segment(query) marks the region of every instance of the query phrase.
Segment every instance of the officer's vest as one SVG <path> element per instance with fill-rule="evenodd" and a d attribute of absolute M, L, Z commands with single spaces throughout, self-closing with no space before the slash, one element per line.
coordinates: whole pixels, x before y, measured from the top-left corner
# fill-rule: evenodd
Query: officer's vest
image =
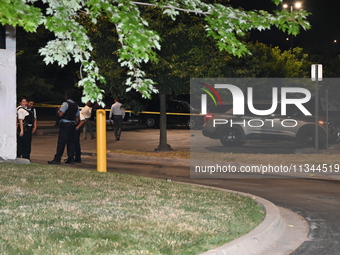
<path fill-rule="evenodd" d="M 33 109 L 32 107 L 32 111 L 27 109 L 23 107 L 19 107 L 18 110 L 21 109 L 23 109 L 29 114 L 25 116 L 24 121 L 24 125 L 25 127 L 29 127 L 33 125 L 34 121 L 34 114 Z"/>
<path fill-rule="evenodd" d="M 78 110 L 78 105 L 75 103 L 68 101 L 67 100 L 68 108 L 65 112 L 62 118 L 63 119 L 69 120 L 71 121 L 75 121 L 76 119 L 76 115 L 79 109 Z"/>

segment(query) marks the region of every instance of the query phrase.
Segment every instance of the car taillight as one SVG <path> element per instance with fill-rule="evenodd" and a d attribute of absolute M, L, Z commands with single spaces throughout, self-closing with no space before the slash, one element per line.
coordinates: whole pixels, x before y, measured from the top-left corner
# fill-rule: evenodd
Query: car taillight
<path fill-rule="evenodd" d="M 326 125 L 327 123 L 325 120 L 319 120 L 318 123 L 320 125 Z M 332 125 L 334 123 L 332 121 L 328 121 L 328 126 L 329 125 Z"/>
<path fill-rule="evenodd" d="M 213 118 L 213 115 L 211 114 L 206 114 L 204 118 L 204 119 L 206 123 L 209 119 Z"/>

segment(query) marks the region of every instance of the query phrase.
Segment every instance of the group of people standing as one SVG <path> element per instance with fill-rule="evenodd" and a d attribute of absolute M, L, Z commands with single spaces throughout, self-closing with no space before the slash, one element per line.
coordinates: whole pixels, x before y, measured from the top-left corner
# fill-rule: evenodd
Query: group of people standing
<path fill-rule="evenodd" d="M 64 160 L 66 164 L 81 163 L 81 157 L 80 136 L 82 127 L 84 127 L 84 139 L 87 139 L 87 132 L 89 132 L 91 139 L 95 139 L 95 134 L 93 130 L 93 122 L 96 110 L 101 107 L 97 104 L 93 106 L 91 102 L 87 102 L 81 111 L 73 99 L 75 95 L 73 90 L 70 90 L 65 93 L 65 100 L 58 110 L 59 124 L 59 129 L 56 153 L 51 161 L 48 161 L 48 164 L 60 164 L 66 146 L 67 148 L 67 159 Z M 17 108 L 17 158 L 23 157 L 22 158 L 30 159 L 32 135 L 37 131 L 37 117 L 35 108 L 33 106 L 35 102 L 24 97 L 19 100 L 19 105 Z M 116 97 L 110 111 L 109 118 L 114 121 L 114 126 L 116 141 L 120 140 L 123 121 L 125 114 L 125 109 Z"/>

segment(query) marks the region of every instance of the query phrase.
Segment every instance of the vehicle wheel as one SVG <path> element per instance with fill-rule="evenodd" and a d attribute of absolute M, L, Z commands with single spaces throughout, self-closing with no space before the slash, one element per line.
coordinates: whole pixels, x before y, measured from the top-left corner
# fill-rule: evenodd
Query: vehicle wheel
<path fill-rule="evenodd" d="M 220 141 L 224 146 L 229 147 L 236 146 L 240 145 L 244 143 L 242 134 L 241 130 L 231 127 L 225 129 L 221 132 Z"/>
<path fill-rule="evenodd" d="M 329 143 L 331 144 L 335 144 L 339 142 L 340 140 L 340 129 L 337 127 L 333 128 L 329 133 Z"/>
<path fill-rule="evenodd" d="M 156 118 L 152 117 L 149 117 L 145 119 L 145 125 L 149 128 L 155 128 L 157 125 Z"/>
<path fill-rule="evenodd" d="M 196 123 L 193 119 L 189 119 L 186 124 L 186 126 L 188 129 L 192 129 L 196 128 Z"/>
<path fill-rule="evenodd" d="M 309 128 L 299 132 L 298 139 L 299 142 L 305 147 L 315 147 L 315 131 L 313 128 Z M 320 148 L 324 148 L 326 144 L 326 136 L 323 130 L 321 129 L 319 129 L 319 146 Z"/>

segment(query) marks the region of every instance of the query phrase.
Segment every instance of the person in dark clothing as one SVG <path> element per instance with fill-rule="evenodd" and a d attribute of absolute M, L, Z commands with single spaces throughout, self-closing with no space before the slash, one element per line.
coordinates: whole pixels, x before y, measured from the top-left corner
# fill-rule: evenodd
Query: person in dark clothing
<path fill-rule="evenodd" d="M 20 105 L 17 108 L 17 118 L 18 122 L 17 127 L 17 156 L 18 158 L 22 157 L 23 158 L 30 159 L 31 146 L 32 136 L 32 131 L 34 123 L 34 116 L 33 112 L 28 110 L 27 107 L 28 102 L 26 98 L 22 97 L 19 101 Z"/>
<path fill-rule="evenodd" d="M 33 134 L 36 132 L 37 128 L 37 114 L 36 110 L 34 106 L 35 103 L 33 99 L 29 99 L 28 101 L 27 108 L 28 110 L 33 112 L 34 120 L 32 131 L 32 135 Z"/>
<path fill-rule="evenodd" d="M 92 106 L 91 115 L 90 120 L 95 122 L 96 120 L 96 111 L 99 109 L 103 109 L 96 101 Z"/>
<path fill-rule="evenodd" d="M 53 160 L 48 162 L 48 164 L 60 164 L 61 158 L 64 152 L 65 146 L 67 144 L 67 153 L 68 157 L 65 163 L 70 164 L 74 164 L 74 153 L 75 151 L 74 146 L 75 128 L 79 121 L 79 106 L 71 99 L 75 96 L 72 90 L 68 90 L 65 95 L 66 101 L 61 106 L 58 112 L 60 119 L 58 139 L 56 153 Z"/>
<path fill-rule="evenodd" d="M 27 109 L 32 112 L 33 112 L 33 117 L 34 121 L 33 119 L 32 133 L 31 138 L 29 142 L 29 154 L 31 154 L 31 147 L 32 139 L 32 135 L 36 133 L 37 127 L 37 116 L 36 109 L 34 107 L 34 102 L 35 104 L 34 100 L 30 99 L 28 100 Z"/>
<path fill-rule="evenodd" d="M 94 122 L 94 126 L 96 129 L 96 113 L 98 109 L 103 109 L 103 107 L 102 107 L 97 103 L 99 102 L 96 102 L 92 105 L 91 116 L 89 120 Z"/>

